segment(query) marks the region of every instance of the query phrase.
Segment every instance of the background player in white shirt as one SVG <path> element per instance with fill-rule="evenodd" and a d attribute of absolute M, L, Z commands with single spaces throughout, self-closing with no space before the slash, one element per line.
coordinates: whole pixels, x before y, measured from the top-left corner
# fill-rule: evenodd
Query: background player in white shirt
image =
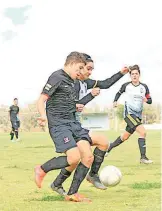
<path fill-rule="evenodd" d="M 126 128 L 124 133 L 120 136 L 112 143 L 110 145 L 108 152 L 109 153 L 113 148 L 118 146 L 125 141 L 136 131 L 139 135 L 138 141 L 141 157 L 140 162 L 142 163 L 149 164 L 153 162 L 153 161 L 148 159 L 146 156 L 146 131 L 143 125 L 142 124 L 142 118 L 143 104 L 145 101 L 148 105 L 152 103 L 152 99 L 150 95 L 149 90 L 147 85 L 142 83 L 139 81 L 140 75 L 140 69 L 138 65 L 133 65 L 135 66 L 130 67 L 130 73 L 131 81 L 124 84 L 122 86 L 118 93 L 116 95 L 114 101 L 114 107 L 117 107 L 117 102 L 120 97 L 122 93 L 126 92 L 126 98 L 124 108 L 124 119 L 127 124 Z"/>

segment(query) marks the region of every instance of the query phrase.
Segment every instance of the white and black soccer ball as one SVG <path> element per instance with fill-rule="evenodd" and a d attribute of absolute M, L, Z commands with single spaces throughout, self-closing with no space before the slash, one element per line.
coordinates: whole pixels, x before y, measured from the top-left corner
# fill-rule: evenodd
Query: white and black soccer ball
<path fill-rule="evenodd" d="M 122 178 L 122 174 L 119 168 L 118 168 L 114 166 L 110 165 L 105 167 L 101 170 L 101 171 L 99 175 L 100 181 L 107 187 L 111 187 L 115 186 L 120 183 L 120 182 Z"/>

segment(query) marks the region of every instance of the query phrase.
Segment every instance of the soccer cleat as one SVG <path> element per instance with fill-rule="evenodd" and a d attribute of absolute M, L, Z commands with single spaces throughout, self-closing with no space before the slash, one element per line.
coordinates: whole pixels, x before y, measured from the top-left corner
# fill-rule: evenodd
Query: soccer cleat
<path fill-rule="evenodd" d="M 62 186 L 56 187 L 53 182 L 50 186 L 52 190 L 56 192 L 60 195 L 63 196 L 67 195 L 67 194 L 63 187 Z"/>
<path fill-rule="evenodd" d="M 92 183 L 97 189 L 106 190 L 107 189 L 101 182 L 98 175 L 96 174 L 92 177 L 88 174 L 86 178 L 88 182 Z"/>
<path fill-rule="evenodd" d="M 41 188 L 42 182 L 46 174 L 42 169 L 40 165 L 39 165 L 34 168 L 35 176 L 35 182 L 38 188 Z"/>
<path fill-rule="evenodd" d="M 146 156 L 140 159 L 140 163 L 146 164 L 150 164 L 154 162 L 151 160 L 149 160 Z"/>
<path fill-rule="evenodd" d="M 18 142 L 20 142 L 22 140 L 19 138 L 15 140 Z"/>
<path fill-rule="evenodd" d="M 72 195 L 66 195 L 65 198 L 66 201 L 79 202 L 91 202 L 91 200 L 90 199 L 85 197 L 84 195 L 77 193 L 76 193 Z"/>

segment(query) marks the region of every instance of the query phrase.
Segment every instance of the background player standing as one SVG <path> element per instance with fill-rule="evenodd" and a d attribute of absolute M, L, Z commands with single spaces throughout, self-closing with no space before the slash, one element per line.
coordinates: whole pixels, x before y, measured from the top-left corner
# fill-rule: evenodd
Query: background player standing
<path fill-rule="evenodd" d="M 10 106 L 9 111 L 9 117 L 11 122 L 12 128 L 11 132 L 10 133 L 11 139 L 13 143 L 14 141 L 14 134 L 16 137 L 16 141 L 20 141 L 19 136 L 18 129 L 19 131 L 20 124 L 19 115 L 18 117 L 19 112 L 18 99 L 16 98 L 14 98 L 13 104 L 14 105 Z"/>

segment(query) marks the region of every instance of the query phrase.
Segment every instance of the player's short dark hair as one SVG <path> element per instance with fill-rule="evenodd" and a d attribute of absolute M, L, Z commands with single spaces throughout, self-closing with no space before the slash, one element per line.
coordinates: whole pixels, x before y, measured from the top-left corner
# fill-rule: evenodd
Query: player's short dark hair
<path fill-rule="evenodd" d="M 65 66 L 70 64 L 71 63 L 82 63 L 86 64 L 86 60 L 82 53 L 77 52 L 75 51 L 76 52 L 71 52 L 67 57 L 65 62 Z"/>
<path fill-rule="evenodd" d="M 130 75 L 133 70 L 136 70 L 140 73 L 138 74 L 142 73 L 140 71 L 139 65 L 132 65 L 134 66 L 129 66 L 130 71 Z"/>
<path fill-rule="evenodd" d="M 93 61 L 90 55 L 83 53 L 84 58 L 85 57 L 87 64 L 89 62 L 93 62 Z"/>
<path fill-rule="evenodd" d="M 18 98 L 14 98 L 14 102 L 16 100 L 18 100 Z"/>

